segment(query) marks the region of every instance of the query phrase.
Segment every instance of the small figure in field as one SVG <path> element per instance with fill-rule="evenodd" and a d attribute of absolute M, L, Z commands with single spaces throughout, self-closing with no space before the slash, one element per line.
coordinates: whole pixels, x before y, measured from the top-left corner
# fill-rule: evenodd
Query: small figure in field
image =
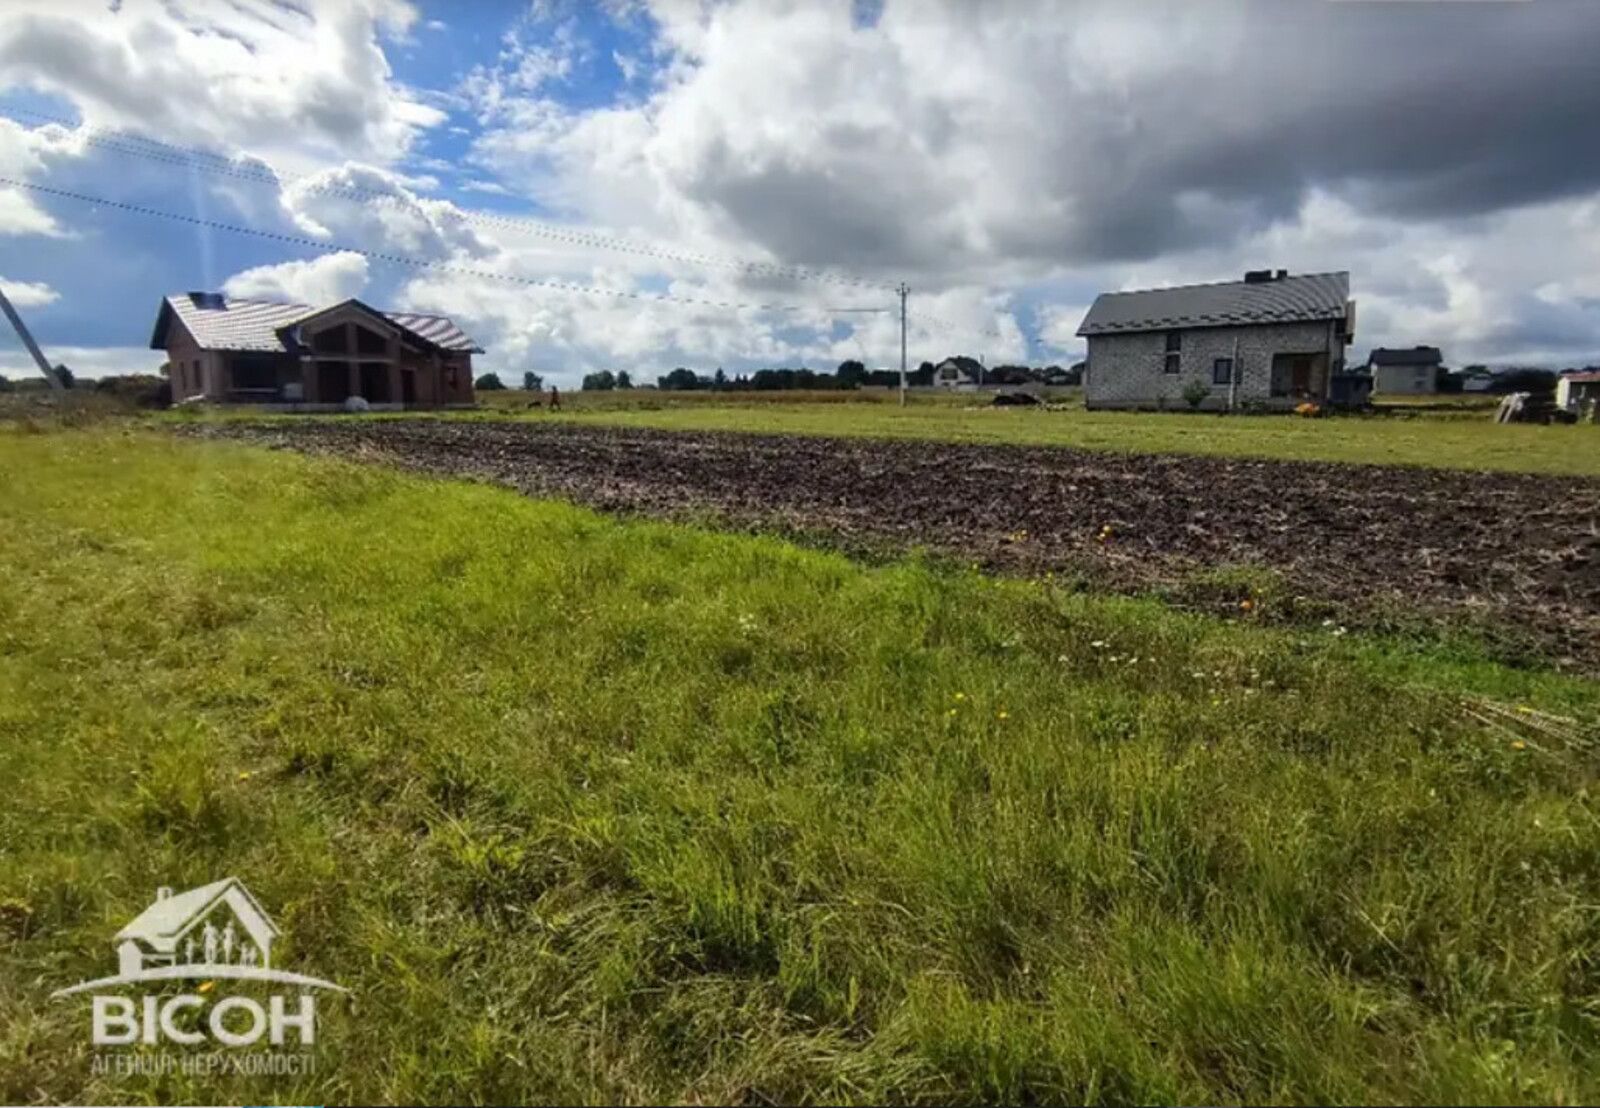
<path fill-rule="evenodd" d="M 559 390 L 557 386 L 552 385 L 550 392 L 549 408 L 553 411 L 560 411 L 560 397 Z"/>

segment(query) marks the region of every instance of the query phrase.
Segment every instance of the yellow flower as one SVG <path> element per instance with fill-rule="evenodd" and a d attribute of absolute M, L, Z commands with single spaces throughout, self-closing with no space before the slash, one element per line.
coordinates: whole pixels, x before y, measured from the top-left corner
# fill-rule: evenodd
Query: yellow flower
<path fill-rule="evenodd" d="M 1522 740 L 1514 740 L 1511 744 L 1512 749 L 1519 751 L 1526 749 L 1526 743 Z"/>
<path fill-rule="evenodd" d="M 250 771 L 241 771 L 238 775 L 237 779 L 242 782 L 250 779 L 252 775 Z"/>
<path fill-rule="evenodd" d="M 1000 710 L 997 714 L 997 718 L 1003 720 L 1008 718 L 1009 714 L 1006 710 Z"/>
<path fill-rule="evenodd" d="M 1245 611 L 1251 611 L 1254 607 L 1254 601 L 1248 598 L 1241 601 L 1239 605 L 1240 608 Z"/>
<path fill-rule="evenodd" d="M 957 691 L 954 695 L 954 699 L 958 701 L 966 700 L 966 693 Z"/>
<path fill-rule="evenodd" d="M 948 716 L 953 717 L 957 715 L 957 710 L 954 708 L 950 708 L 947 713 Z"/>
<path fill-rule="evenodd" d="M 215 982 L 209 980 L 199 985 L 197 991 L 201 993 L 206 993 L 212 990 L 215 986 Z"/>

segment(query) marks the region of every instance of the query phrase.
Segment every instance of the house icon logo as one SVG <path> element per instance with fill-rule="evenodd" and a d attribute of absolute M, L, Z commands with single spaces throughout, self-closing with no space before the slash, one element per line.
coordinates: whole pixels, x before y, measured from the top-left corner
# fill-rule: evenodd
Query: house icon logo
<path fill-rule="evenodd" d="M 113 938 L 119 973 L 59 990 L 51 995 L 58 997 L 117 986 L 188 978 L 249 980 L 340 992 L 348 991 L 329 981 L 273 968 L 273 946 L 282 933 L 241 880 L 231 877 L 176 894 L 170 887 L 158 888 L 155 900 Z"/>

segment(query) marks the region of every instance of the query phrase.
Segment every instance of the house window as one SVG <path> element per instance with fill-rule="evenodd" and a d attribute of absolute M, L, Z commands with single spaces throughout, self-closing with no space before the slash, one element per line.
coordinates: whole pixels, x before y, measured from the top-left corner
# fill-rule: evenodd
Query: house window
<path fill-rule="evenodd" d="M 1181 331 L 1168 331 L 1165 336 L 1165 353 L 1163 370 L 1167 374 L 1178 374 L 1181 369 Z"/>
<path fill-rule="evenodd" d="M 232 389 L 238 391 L 271 392 L 277 390 L 277 358 L 270 355 L 245 355 L 235 355 L 231 360 Z"/>
<path fill-rule="evenodd" d="M 1233 382 L 1233 360 L 1229 358 L 1216 358 L 1213 364 L 1213 385 L 1227 385 Z"/>
<path fill-rule="evenodd" d="M 365 327 L 356 325 L 356 338 L 357 352 L 364 354 L 372 354 L 381 355 L 387 353 L 387 341 L 383 336 Z"/>
<path fill-rule="evenodd" d="M 391 401 L 389 386 L 389 368 L 387 363 L 379 362 L 361 362 L 359 370 L 361 389 L 361 395 L 371 403 L 386 403 Z"/>
<path fill-rule="evenodd" d="M 319 353 L 347 353 L 347 346 L 345 329 L 343 325 L 335 325 L 314 334 L 311 342 L 313 350 Z"/>

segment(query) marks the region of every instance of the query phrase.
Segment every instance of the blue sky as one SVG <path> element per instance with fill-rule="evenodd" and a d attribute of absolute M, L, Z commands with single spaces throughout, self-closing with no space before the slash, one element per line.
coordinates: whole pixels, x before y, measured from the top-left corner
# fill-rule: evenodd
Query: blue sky
<path fill-rule="evenodd" d="M 1076 322 L 1100 290 L 1236 278 L 1245 268 L 1350 269 L 1361 325 L 1355 346 L 1442 344 L 1449 362 L 1600 362 L 1600 160 L 1581 122 L 1597 97 L 1598 25 L 1579 4 L 1359 5 L 1221 0 L 1216 5 L 833 0 L 406 3 L 402 0 L 192 0 L 188 3 L 13 0 L 0 15 L 0 176 L 30 187 L 0 186 L 0 277 L 53 355 L 89 373 L 151 369 L 161 358 L 143 349 L 162 294 L 201 287 L 294 300 L 354 295 L 384 306 L 449 312 L 489 349 L 484 365 L 572 382 L 589 369 L 667 370 L 898 362 L 893 317 L 832 309 L 889 306 L 894 282 L 912 284 L 912 361 L 960 353 L 1040 364 L 1079 357 Z M 304 239 L 293 245 L 70 199 L 40 188 Z M 27 372 L 27 360 L 8 334 L 0 348 L 0 372 Z M 432 271 L 383 263 L 341 247 L 428 262 Z M 702 301 L 783 304 L 783 312 L 706 308 Z M 1292 45 L 1315 38 L 1329 61 L 1304 63 Z M 1466 61 L 1492 48 L 1501 64 L 1468 76 Z M 789 266 L 868 283 L 793 280 Z M 189 163 L 147 139 L 198 152 Z"/>

